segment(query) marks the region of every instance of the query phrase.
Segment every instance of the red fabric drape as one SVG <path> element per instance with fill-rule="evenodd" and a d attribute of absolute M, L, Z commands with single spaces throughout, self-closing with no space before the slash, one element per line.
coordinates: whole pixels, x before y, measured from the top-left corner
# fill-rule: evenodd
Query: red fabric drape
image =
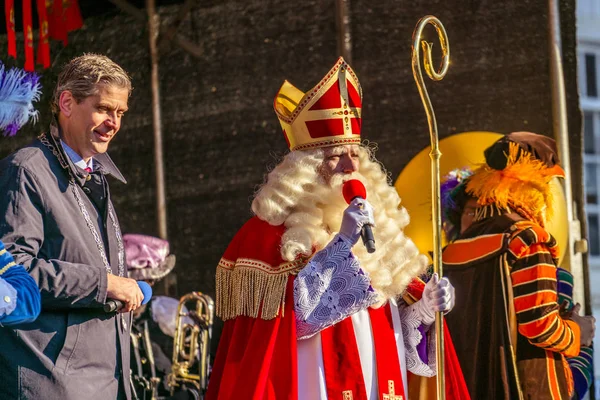
<path fill-rule="evenodd" d="M 31 0 L 22 0 L 23 18 L 23 28 L 25 47 L 25 64 L 24 69 L 27 71 L 34 71 L 35 66 L 34 55 L 33 33 L 32 18 Z"/>
<path fill-rule="evenodd" d="M 46 8 L 46 0 L 36 0 L 37 6 L 38 17 L 39 25 L 39 39 L 37 55 L 37 63 L 42 65 L 44 68 L 48 68 L 50 65 L 50 58 L 49 35 L 49 28 L 47 15 Z"/>
<path fill-rule="evenodd" d="M 14 0 L 5 0 L 5 17 L 7 33 L 8 45 L 8 55 L 16 58 L 16 39 L 15 28 L 14 5 Z"/>
<path fill-rule="evenodd" d="M 258 319 L 242 316 L 225 322 L 212 372 L 206 400 L 297 400 L 297 359 L 295 315 L 293 304 L 293 276 L 288 280 L 285 308 L 285 319 L 279 316 L 270 320 Z"/>
<path fill-rule="evenodd" d="M 81 15 L 80 8 L 77 0 L 69 0 L 64 2 L 63 7 L 63 12 L 65 23 L 66 32 L 70 32 L 79 29 L 83 26 L 83 19 Z"/>
<path fill-rule="evenodd" d="M 455 350 L 449 330 L 446 324 L 444 324 L 444 344 L 445 362 L 446 396 L 447 400 L 469 400 L 471 395 L 469 394 Z"/>
<path fill-rule="evenodd" d="M 373 332 L 378 382 L 379 396 L 383 399 L 385 395 L 392 396 L 402 396 L 402 398 L 406 398 L 405 388 L 403 383 L 399 357 L 391 311 L 391 306 L 388 304 L 383 307 L 377 309 L 369 308 L 369 313 Z M 394 385 L 390 388 L 390 382 Z"/>
<path fill-rule="evenodd" d="M 46 6 L 49 23 L 49 35 L 51 39 L 63 41 L 63 45 L 66 46 L 68 42 L 66 23 L 63 12 L 63 0 L 54 0 L 50 5 L 46 1 Z"/>
<path fill-rule="evenodd" d="M 327 392 L 328 399 L 343 399 L 343 391 L 351 391 L 353 400 L 368 400 L 361 367 L 360 358 L 353 326 L 351 318 L 345 318 L 345 319 L 326 329 L 321 332 L 321 336 L 324 370 Z"/>

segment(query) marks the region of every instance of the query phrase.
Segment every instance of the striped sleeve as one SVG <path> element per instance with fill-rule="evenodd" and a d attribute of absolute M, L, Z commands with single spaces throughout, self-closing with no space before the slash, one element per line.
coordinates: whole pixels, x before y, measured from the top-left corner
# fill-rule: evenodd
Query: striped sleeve
<path fill-rule="evenodd" d="M 572 372 L 576 392 L 578 399 L 583 399 L 590 387 L 593 379 L 593 351 L 591 347 L 582 347 L 580 354 L 576 357 L 566 359 Z"/>
<path fill-rule="evenodd" d="M 553 256 L 554 239 L 540 227 L 530 227 L 519 232 L 512 237 L 509 246 L 509 262 L 512 268 L 511 273 L 515 311 L 517 315 L 518 331 L 534 345 L 548 350 L 561 353 L 567 356 L 576 356 L 580 349 L 580 327 L 573 321 L 564 319 L 559 315 L 559 309 L 557 289 L 557 273 L 556 262 Z"/>

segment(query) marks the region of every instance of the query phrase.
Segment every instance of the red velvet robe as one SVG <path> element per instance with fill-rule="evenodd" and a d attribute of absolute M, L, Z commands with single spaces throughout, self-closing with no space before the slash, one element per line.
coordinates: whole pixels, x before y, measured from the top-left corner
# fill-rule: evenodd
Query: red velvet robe
<path fill-rule="evenodd" d="M 235 399 L 264 400 L 298 399 L 297 344 L 293 292 L 293 281 L 297 272 L 305 266 L 306 260 L 294 262 L 283 262 L 279 250 L 282 236 L 285 230 L 285 226 L 273 226 L 255 217 L 243 226 L 231 242 L 218 266 L 217 275 L 217 313 L 225 322 L 211 377 L 206 399 L 231 400 Z M 446 375 L 448 399 L 469 399 L 449 336 L 445 335 L 447 341 L 446 350 Z M 416 299 L 420 298 L 423 284 L 416 284 L 411 287 L 411 295 Z"/>

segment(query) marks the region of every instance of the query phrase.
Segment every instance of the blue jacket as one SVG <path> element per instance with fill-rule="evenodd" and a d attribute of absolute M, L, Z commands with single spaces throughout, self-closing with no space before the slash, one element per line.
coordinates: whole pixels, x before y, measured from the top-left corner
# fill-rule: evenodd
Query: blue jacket
<path fill-rule="evenodd" d="M 38 287 L 33 279 L 22 266 L 15 263 L 13 257 L 4 249 L 4 245 L 0 240 L 0 324 L 6 326 L 21 324 L 32 322 L 36 319 L 40 311 L 40 295 Z"/>

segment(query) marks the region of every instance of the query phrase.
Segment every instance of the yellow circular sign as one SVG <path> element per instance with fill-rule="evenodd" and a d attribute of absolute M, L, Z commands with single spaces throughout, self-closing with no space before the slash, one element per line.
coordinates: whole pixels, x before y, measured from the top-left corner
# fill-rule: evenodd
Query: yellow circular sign
<path fill-rule="evenodd" d="M 411 218 L 410 224 L 405 228 L 406 235 L 412 239 L 422 253 L 427 254 L 433 251 L 433 231 L 431 213 L 431 161 L 429 156 L 430 148 L 429 146 L 416 155 L 401 172 L 395 183 L 395 187 L 402 200 L 402 204 L 407 210 Z M 488 132 L 466 132 L 453 135 L 441 140 L 439 145 L 442 155 L 440 159 L 440 173 L 442 177 L 454 169 L 466 167 L 474 169 L 485 162 L 483 152 L 503 135 L 498 133 Z M 565 194 L 561 182 L 556 178 L 551 182 L 552 190 L 555 196 L 553 218 L 548 222 L 547 229 L 557 240 L 560 252 L 560 263 L 564 257 L 564 250 L 568 243 L 568 225 Z M 445 237 L 442 244 L 446 244 Z"/>

